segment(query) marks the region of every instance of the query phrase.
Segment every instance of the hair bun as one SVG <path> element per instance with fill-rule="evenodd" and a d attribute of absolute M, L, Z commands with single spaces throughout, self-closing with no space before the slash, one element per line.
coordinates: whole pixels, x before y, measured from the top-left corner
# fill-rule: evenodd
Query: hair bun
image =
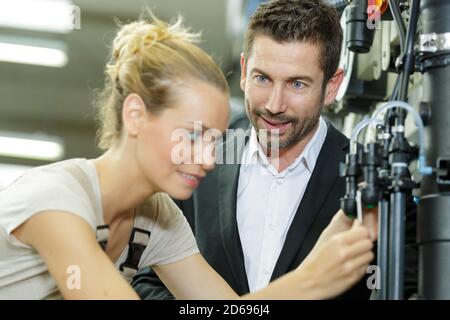
<path fill-rule="evenodd" d="M 182 27 L 182 18 L 178 17 L 177 22 L 171 25 L 153 16 L 151 22 L 143 20 L 127 24 L 122 26 L 113 42 L 113 55 L 116 63 L 121 61 L 143 50 L 148 50 L 155 46 L 155 44 L 169 41 L 178 40 L 191 43 L 197 43 L 200 37 L 200 33 L 191 33 L 188 28 Z"/>
<path fill-rule="evenodd" d="M 193 33 L 183 26 L 181 15 L 172 25 L 158 19 L 149 11 L 151 19 L 137 21 L 121 26 L 111 46 L 111 50 L 105 72 L 106 77 L 104 89 L 96 97 L 94 102 L 98 111 L 98 117 L 101 126 L 98 132 L 99 147 L 104 150 L 108 149 L 120 140 L 123 124 L 122 115 L 124 100 L 128 94 L 133 93 L 139 95 L 144 101 L 146 110 L 154 114 L 158 114 L 163 110 L 172 107 L 177 92 L 173 82 L 179 80 L 196 80 L 205 82 L 214 86 L 227 95 L 229 91 L 226 79 L 220 68 L 209 55 L 196 44 L 200 38 L 200 33 Z"/>

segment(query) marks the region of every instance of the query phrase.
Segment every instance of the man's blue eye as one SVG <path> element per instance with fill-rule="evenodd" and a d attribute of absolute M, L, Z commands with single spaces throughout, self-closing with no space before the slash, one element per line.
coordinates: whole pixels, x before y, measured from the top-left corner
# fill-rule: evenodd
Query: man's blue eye
<path fill-rule="evenodd" d="M 266 76 L 261 75 L 257 75 L 256 78 L 257 81 L 260 82 L 267 82 L 267 80 L 268 80 Z"/>
<path fill-rule="evenodd" d="M 304 86 L 302 82 L 298 80 L 296 80 L 292 82 L 292 86 L 296 89 L 299 89 L 303 87 Z"/>

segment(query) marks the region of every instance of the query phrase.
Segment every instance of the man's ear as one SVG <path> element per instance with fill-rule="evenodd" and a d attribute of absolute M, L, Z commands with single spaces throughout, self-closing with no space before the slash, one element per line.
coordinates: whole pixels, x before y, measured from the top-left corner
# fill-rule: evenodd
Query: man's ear
<path fill-rule="evenodd" d="M 128 135 L 135 136 L 139 133 L 143 120 L 146 118 L 147 114 L 146 110 L 145 103 L 139 95 L 133 93 L 133 94 L 128 95 L 125 99 L 123 103 L 122 116 L 123 122 L 123 126 L 125 131 Z"/>
<path fill-rule="evenodd" d="M 335 102 L 336 97 L 340 86 L 342 83 L 344 77 L 344 73 L 343 69 L 338 69 L 328 82 L 326 86 L 326 92 L 325 94 L 324 105 L 327 106 Z"/>
<path fill-rule="evenodd" d="M 246 63 L 244 53 L 241 53 L 240 63 L 241 67 L 241 75 L 240 86 L 243 91 L 245 91 L 246 75 Z"/>

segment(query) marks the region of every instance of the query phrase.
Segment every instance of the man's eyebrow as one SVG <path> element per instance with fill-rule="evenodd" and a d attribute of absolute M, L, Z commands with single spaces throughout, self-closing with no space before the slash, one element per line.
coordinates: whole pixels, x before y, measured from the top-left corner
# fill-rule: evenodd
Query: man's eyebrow
<path fill-rule="evenodd" d="M 251 74 L 255 73 L 259 73 L 265 76 L 267 76 L 267 73 L 257 68 L 252 68 L 251 73 Z"/>
<path fill-rule="evenodd" d="M 288 81 L 303 80 L 310 83 L 313 83 L 314 81 L 312 77 L 304 75 L 297 75 L 299 76 L 294 76 L 287 79 Z"/>
<path fill-rule="evenodd" d="M 288 81 L 303 80 L 307 82 L 312 83 L 314 82 L 314 79 L 312 77 L 305 75 L 296 75 L 298 76 L 293 76 L 286 79 Z M 271 78 L 267 73 L 260 69 L 256 68 L 252 68 L 251 73 L 251 74 L 256 73 L 266 76 L 269 78 Z"/>

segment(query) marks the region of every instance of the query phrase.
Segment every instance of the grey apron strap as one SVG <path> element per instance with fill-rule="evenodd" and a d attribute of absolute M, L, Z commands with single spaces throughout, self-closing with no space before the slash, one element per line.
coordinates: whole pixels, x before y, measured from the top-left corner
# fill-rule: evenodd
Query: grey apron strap
<path fill-rule="evenodd" d="M 135 216 L 133 227 L 129 241 L 128 245 L 129 245 L 127 256 L 124 262 L 120 265 L 119 269 L 123 274 L 126 277 L 130 279 L 136 274 L 139 268 L 139 263 L 141 259 L 143 253 L 146 248 L 150 238 L 151 232 L 146 229 L 147 225 L 144 220 L 142 216 Z"/>
<path fill-rule="evenodd" d="M 138 270 L 141 257 L 147 245 L 150 238 L 150 231 L 146 230 L 147 224 L 142 216 L 136 215 L 134 219 L 132 232 L 128 244 L 129 246 L 126 259 L 119 267 L 119 269 L 125 277 L 132 278 Z M 74 165 L 67 165 L 67 171 L 80 183 L 87 194 L 92 205 L 96 206 L 96 200 L 95 193 L 88 177 L 82 169 Z M 97 227 L 96 234 L 97 240 L 102 248 L 105 250 L 109 236 L 109 225 L 99 225 Z M 99 207 L 95 207 L 97 216 L 97 221 L 103 222 L 102 212 Z"/>
<path fill-rule="evenodd" d="M 108 225 L 104 225 L 102 226 L 97 226 L 96 233 L 96 237 L 97 241 L 103 250 L 104 252 L 106 249 L 109 237 L 109 227 Z"/>

